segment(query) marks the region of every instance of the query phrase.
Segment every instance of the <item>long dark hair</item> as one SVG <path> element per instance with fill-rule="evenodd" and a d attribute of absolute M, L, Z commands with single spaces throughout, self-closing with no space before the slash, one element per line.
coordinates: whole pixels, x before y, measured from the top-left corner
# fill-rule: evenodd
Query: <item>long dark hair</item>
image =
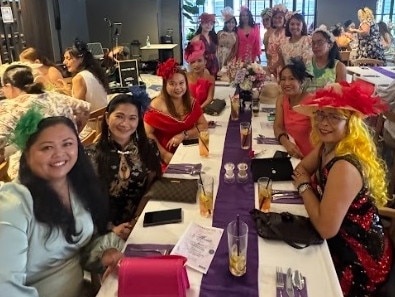
<path fill-rule="evenodd" d="M 340 54 L 339 49 L 336 42 L 331 40 L 331 36 L 329 31 L 325 30 L 317 29 L 312 33 L 314 34 L 319 33 L 325 38 L 328 43 L 332 45 L 331 49 L 329 50 L 328 57 L 328 62 L 327 67 L 331 69 L 335 67 L 335 61 L 338 60 L 340 61 Z"/>
<path fill-rule="evenodd" d="M 109 89 L 108 81 L 104 71 L 101 66 L 94 58 L 92 54 L 88 49 L 86 43 L 78 39 L 76 39 L 73 46 L 66 49 L 66 50 L 72 57 L 77 58 L 83 58 L 78 71 L 87 70 L 91 72 L 100 82 L 106 91 L 110 90 Z"/>
<path fill-rule="evenodd" d="M 160 157 L 156 153 L 155 147 L 156 143 L 147 137 L 144 126 L 142 108 L 140 102 L 133 95 L 121 94 L 116 96 L 111 100 L 106 109 L 106 116 L 108 117 L 121 104 L 130 104 L 135 106 L 138 111 L 138 125 L 135 132 L 131 135 L 131 139 L 133 138 L 137 139 L 137 144 L 142 162 L 150 172 L 154 172 L 156 177 L 161 176 L 161 170 Z M 100 179 L 104 182 L 103 185 L 108 190 L 110 187 L 110 183 L 112 179 L 110 175 L 110 164 L 109 151 L 114 148 L 111 138 L 108 124 L 105 118 L 103 118 L 101 128 L 102 130 L 100 138 L 96 146 L 96 162 L 98 171 L 100 174 Z"/>
<path fill-rule="evenodd" d="M 99 233 L 105 234 L 107 226 L 108 204 L 108 198 L 106 194 L 100 190 L 99 182 L 89 158 L 85 153 L 82 145 L 79 139 L 74 123 L 68 118 L 61 116 L 57 116 L 43 119 L 39 124 L 36 132 L 31 135 L 28 140 L 20 160 L 19 176 L 20 182 L 28 188 L 32 196 L 34 216 L 37 220 L 49 226 L 48 239 L 54 229 L 59 228 L 63 233 L 65 238 L 68 243 L 74 243 L 79 240 L 72 238 L 80 236 L 80 231 L 76 230 L 74 215 L 68 211 L 61 202 L 59 195 L 54 188 L 50 185 L 49 181 L 35 175 L 27 163 L 26 154 L 44 130 L 55 125 L 64 125 L 74 132 L 78 142 L 78 155 L 76 163 L 67 175 L 68 181 L 72 189 L 76 194 L 76 198 L 82 203 L 84 207 L 91 215 L 94 223 Z"/>
<path fill-rule="evenodd" d="M 209 31 L 209 36 L 211 40 L 214 44 L 218 45 L 218 40 L 217 33 L 215 31 L 214 25 L 211 31 Z M 194 36 L 198 36 L 196 35 L 201 34 L 202 30 L 202 26 L 200 24 L 194 35 Z"/>
<path fill-rule="evenodd" d="M 169 113 L 173 116 L 179 119 L 182 117 L 177 113 L 173 102 L 166 88 L 168 81 L 167 79 L 163 78 L 163 86 L 161 90 L 161 95 L 165 102 L 166 107 Z M 190 92 L 188 87 L 186 87 L 186 91 L 182 98 L 184 110 L 186 113 L 190 113 L 192 110 L 192 105 Z M 186 83 L 186 86 L 188 86 L 188 81 L 186 73 L 181 67 L 177 67 L 174 73 L 178 73 L 183 75 Z"/>
<path fill-rule="evenodd" d="M 237 32 L 237 26 L 238 24 L 236 19 L 233 15 L 233 17 L 229 19 L 230 20 L 224 22 L 223 32 L 224 31 L 228 32 L 227 29 L 227 24 L 233 20 L 235 22 L 235 26 L 232 31 L 233 32 Z"/>
<path fill-rule="evenodd" d="M 307 72 L 306 67 L 303 61 L 299 58 L 294 57 L 290 59 L 290 63 L 284 66 L 281 70 L 279 74 L 281 80 L 281 75 L 285 69 L 289 69 L 294 77 L 302 84 L 307 79 L 312 79 L 313 77 L 312 75 Z"/>
<path fill-rule="evenodd" d="M 245 9 L 246 12 L 247 10 L 248 18 L 248 24 L 250 27 L 254 27 L 255 25 L 256 24 L 254 19 L 253 18 L 251 11 L 249 9 Z M 239 26 L 242 28 L 244 28 L 244 24 L 245 25 L 242 21 L 241 14 L 240 12 L 239 21 Z"/>
<path fill-rule="evenodd" d="M 292 33 L 291 33 L 289 28 L 291 19 L 294 19 L 299 21 L 302 22 L 302 29 L 301 34 L 302 36 L 306 36 L 307 34 L 307 25 L 306 23 L 303 15 L 299 13 L 295 13 L 286 21 L 285 30 L 285 36 L 290 37 L 292 37 Z"/>
<path fill-rule="evenodd" d="M 8 83 L 12 86 L 17 88 L 29 94 L 40 94 L 44 93 L 44 87 L 42 83 L 34 82 L 34 78 L 32 70 L 29 66 L 16 64 L 11 66 L 7 67 L 3 75 L 2 80 L 2 84 L 4 85 Z"/>

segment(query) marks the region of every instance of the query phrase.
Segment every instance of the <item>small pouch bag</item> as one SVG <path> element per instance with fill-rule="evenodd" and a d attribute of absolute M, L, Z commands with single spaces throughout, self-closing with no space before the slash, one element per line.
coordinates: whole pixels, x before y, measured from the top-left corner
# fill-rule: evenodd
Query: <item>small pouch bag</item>
<path fill-rule="evenodd" d="M 196 199 L 198 187 L 197 180 L 195 179 L 190 179 L 170 178 L 162 177 L 154 182 L 147 194 L 153 200 L 170 201 L 177 202 L 192 203 L 196 203 Z"/>
<path fill-rule="evenodd" d="M 186 258 L 182 256 L 172 255 L 167 256 L 136 258 L 130 258 L 126 257 L 121 260 L 118 275 L 118 297 L 147 297 L 151 296 L 160 297 L 186 297 L 186 290 L 190 287 L 187 272 L 185 266 Z"/>
<path fill-rule="evenodd" d="M 208 105 L 204 107 L 203 112 L 204 110 L 204 113 L 215 116 L 219 115 L 224 109 L 226 105 L 226 104 L 225 100 L 219 99 L 213 99 Z"/>
<path fill-rule="evenodd" d="M 310 221 L 307 217 L 292 214 L 288 212 L 277 213 L 273 212 L 264 213 L 257 209 L 255 209 L 250 212 L 256 224 L 258 234 L 263 238 L 268 239 L 281 240 L 285 242 L 289 245 L 297 249 L 302 249 L 310 245 L 323 243 L 323 240 Z"/>

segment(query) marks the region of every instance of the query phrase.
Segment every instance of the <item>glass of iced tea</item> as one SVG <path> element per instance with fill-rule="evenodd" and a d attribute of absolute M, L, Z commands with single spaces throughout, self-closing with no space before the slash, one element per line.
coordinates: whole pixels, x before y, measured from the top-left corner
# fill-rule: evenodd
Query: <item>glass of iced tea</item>
<path fill-rule="evenodd" d="M 214 183 L 213 178 L 214 177 L 202 174 L 199 176 L 198 185 L 198 193 L 197 191 L 198 199 L 199 203 L 200 215 L 204 217 L 209 217 L 212 215 L 213 209 L 213 187 Z"/>
<path fill-rule="evenodd" d="M 240 125 L 240 131 L 241 147 L 242 149 L 247 150 L 250 148 L 251 140 L 251 124 L 248 122 L 241 122 Z"/>
<path fill-rule="evenodd" d="M 209 130 L 200 130 L 199 133 L 199 152 L 200 156 L 208 157 L 209 155 Z"/>
<path fill-rule="evenodd" d="M 269 212 L 272 198 L 272 180 L 268 177 L 260 177 L 257 182 L 258 184 L 258 193 L 259 209 L 263 212 Z"/>
<path fill-rule="evenodd" d="M 241 276 L 246 273 L 247 255 L 248 233 L 248 225 L 244 222 L 240 220 L 236 220 L 229 223 L 227 227 L 228 242 L 229 262 L 229 269 L 232 275 L 237 276 Z"/>
<path fill-rule="evenodd" d="M 231 120 L 235 121 L 239 119 L 240 104 L 240 100 L 238 95 L 233 95 L 235 96 L 231 97 Z"/>
<path fill-rule="evenodd" d="M 253 115 L 254 117 L 258 117 L 259 116 L 260 104 L 259 98 L 253 99 L 252 100 L 252 109 Z"/>

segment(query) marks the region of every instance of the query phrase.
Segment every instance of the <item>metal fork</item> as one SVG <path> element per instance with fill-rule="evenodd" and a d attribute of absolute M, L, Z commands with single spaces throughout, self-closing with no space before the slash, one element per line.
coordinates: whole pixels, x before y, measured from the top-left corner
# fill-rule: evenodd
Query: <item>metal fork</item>
<path fill-rule="evenodd" d="M 284 289 L 285 285 L 284 281 L 284 277 L 283 272 L 281 267 L 276 267 L 276 288 L 279 289 L 280 297 L 284 296 L 282 294 L 282 293 Z"/>

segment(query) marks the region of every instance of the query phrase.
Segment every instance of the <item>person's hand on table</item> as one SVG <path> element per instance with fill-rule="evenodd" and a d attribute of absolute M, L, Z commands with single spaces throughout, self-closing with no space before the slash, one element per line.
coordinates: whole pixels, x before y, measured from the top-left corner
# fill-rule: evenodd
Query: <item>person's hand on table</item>
<path fill-rule="evenodd" d="M 180 143 L 184 140 L 184 135 L 183 133 L 179 133 L 179 134 L 173 136 L 168 142 L 166 146 L 169 149 L 171 149 L 175 147 L 178 147 Z"/>
<path fill-rule="evenodd" d="M 113 232 L 119 237 L 126 241 L 130 234 L 132 229 L 132 227 L 131 223 L 127 222 L 120 224 L 112 228 L 112 232 Z"/>
<path fill-rule="evenodd" d="M 302 184 L 308 183 L 309 185 L 311 182 L 311 178 L 309 174 L 305 169 L 303 166 L 298 165 L 295 169 L 292 176 L 294 185 L 298 190 L 298 187 Z"/>
<path fill-rule="evenodd" d="M 288 140 L 284 145 L 283 143 L 283 145 L 287 151 L 290 156 L 293 157 L 300 159 L 302 159 L 304 157 L 302 153 L 296 144 Z"/>
<path fill-rule="evenodd" d="M 102 256 L 101 261 L 103 266 L 107 268 L 102 277 L 102 281 L 103 281 L 112 273 L 118 273 L 119 263 L 119 262 L 123 257 L 123 253 L 114 248 L 110 248 L 110 249 L 105 250 Z"/>

